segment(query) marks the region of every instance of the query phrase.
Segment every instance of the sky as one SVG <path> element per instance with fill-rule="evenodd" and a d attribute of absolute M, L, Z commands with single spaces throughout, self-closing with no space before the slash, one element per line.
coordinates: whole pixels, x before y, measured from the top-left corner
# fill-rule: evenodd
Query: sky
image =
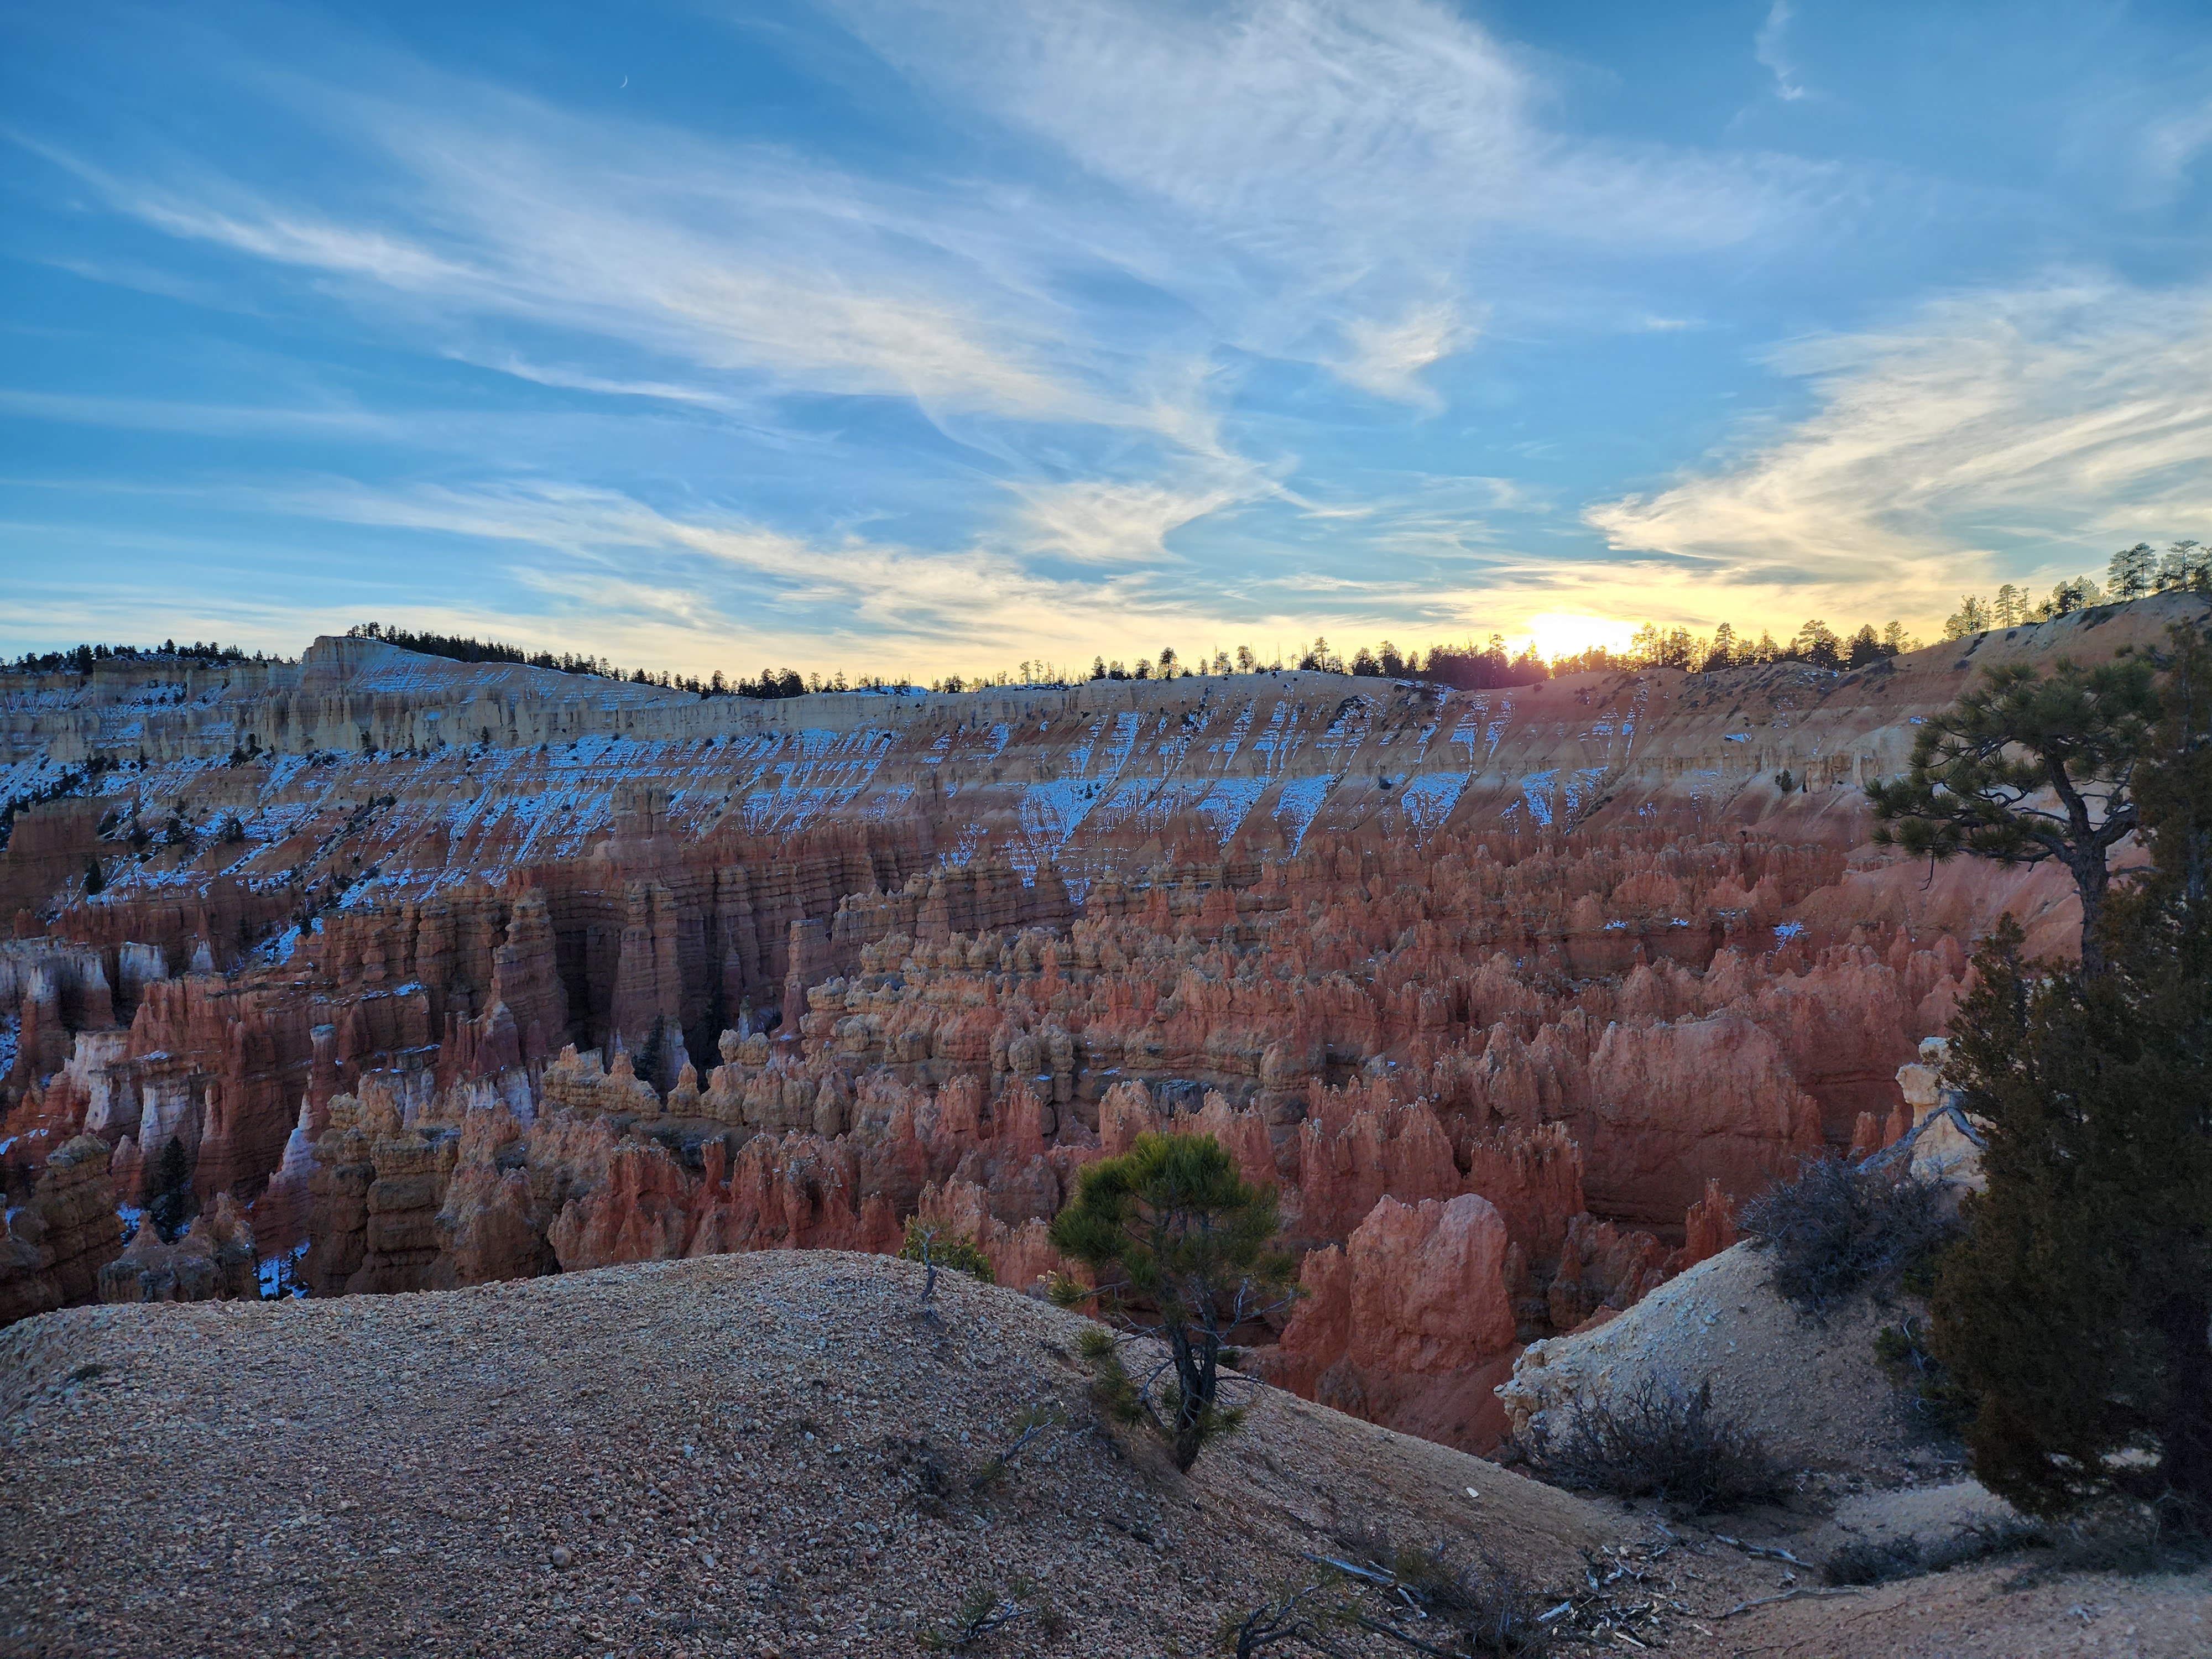
<path fill-rule="evenodd" d="M 1961 593 L 2099 573 L 2119 545 L 2212 536 L 2212 16 L 2203 5 L 1779 0 L 1740 4 L 917 0 L 130 7 L 0 3 L 0 652 L 203 636 L 289 653 L 367 618 L 672 669 L 937 675 L 1231 649 L 1528 637 L 1564 649 L 1646 623 L 1750 631 L 1897 620 L 1931 637 Z"/>

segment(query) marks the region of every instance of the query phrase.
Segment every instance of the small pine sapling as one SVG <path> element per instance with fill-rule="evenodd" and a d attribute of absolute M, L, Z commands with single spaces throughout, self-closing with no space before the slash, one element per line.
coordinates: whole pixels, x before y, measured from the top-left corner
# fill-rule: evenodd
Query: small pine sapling
<path fill-rule="evenodd" d="M 146 1206 L 148 1218 L 163 1243 L 173 1243 L 183 1233 L 192 1212 L 191 1165 L 181 1138 L 173 1135 L 165 1145 L 156 1164 L 155 1185 Z"/>
<path fill-rule="evenodd" d="M 1066 1255 L 1103 1275 L 1097 1289 L 1087 1290 L 1064 1276 L 1054 1282 L 1053 1297 L 1064 1306 L 1093 1299 L 1128 1339 L 1158 1340 L 1167 1352 L 1139 1376 L 1127 1370 L 1114 1339 L 1103 1331 L 1085 1332 L 1081 1346 L 1098 1372 L 1101 1402 L 1117 1421 L 1147 1423 L 1168 1443 L 1178 1469 L 1188 1471 L 1207 1441 L 1237 1426 L 1243 1411 L 1222 1401 L 1224 1385 L 1242 1380 L 1225 1362 L 1236 1329 L 1286 1307 L 1295 1297 L 1295 1257 L 1274 1246 L 1280 1216 L 1273 1191 L 1243 1182 L 1231 1156 L 1212 1136 L 1146 1133 L 1122 1156 L 1091 1164 L 1082 1172 L 1076 1198 L 1053 1222 L 1051 1241 Z"/>
<path fill-rule="evenodd" d="M 926 1307 L 933 1303 L 938 1270 L 941 1267 L 963 1272 L 984 1284 L 996 1284 L 995 1269 L 973 1236 L 950 1232 L 939 1227 L 925 1225 L 919 1217 L 908 1218 L 899 1258 L 922 1263 L 926 1270 L 923 1303 Z"/>

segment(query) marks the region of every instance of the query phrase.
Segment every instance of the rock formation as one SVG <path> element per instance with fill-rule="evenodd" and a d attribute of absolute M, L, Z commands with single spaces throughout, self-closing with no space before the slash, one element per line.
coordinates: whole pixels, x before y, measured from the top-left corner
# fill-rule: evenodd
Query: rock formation
<path fill-rule="evenodd" d="M 1504 1432 L 1504 1417 L 1494 1391 L 1510 1376 L 1518 1347 L 1508 1281 L 1510 1246 L 1504 1221 L 1488 1200 L 1468 1193 L 1446 1201 L 1431 1199 L 1413 1205 L 1382 1197 L 1346 1243 L 1307 1255 L 1301 1284 L 1305 1295 L 1266 1364 L 1270 1378 L 1314 1399 L 1407 1432 L 1456 1445 L 1490 1447 Z"/>
<path fill-rule="evenodd" d="M 120 1255 L 99 1269 L 98 1298 L 104 1303 L 185 1302 L 259 1297 L 258 1255 L 254 1236 L 234 1200 L 227 1193 L 219 1194 L 173 1243 L 164 1243 L 151 1226 L 143 1224 Z"/>
<path fill-rule="evenodd" d="M 80 1134 L 49 1156 L 27 1204 L 6 1214 L 0 1236 L 0 1323 L 54 1308 L 94 1300 L 101 1270 L 120 1252 L 121 1231 L 113 1185 L 108 1172 L 110 1148 L 95 1136 Z"/>
<path fill-rule="evenodd" d="M 0 1173 L 17 1208 L 0 1250 L 0 1316 L 94 1297 L 120 1241 L 109 1226 L 172 1144 L 185 1149 L 202 1208 L 243 1221 L 271 1255 L 309 1244 L 301 1277 L 316 1297 L 416 1289 L 765 1247 L 896 1249 L 911 1216 L 974 1237 L 1008 1285 L 1060 1269 L 1045 1230 L 1085 1165 L 1152 1127 L 1217 1135 L 1250 1180 L 1275 1184 L 1313 1293 L 1286 1327 L 1249 1334 L 1270 1372 L 1395 1423 L 1481 1447 L 1503 1425 L 1484 1382 L 1518 1349 L 1608 1318 L 1733 1242 L 1735 1206 L 1809 1152 L 1896 1144 L 1951 1156 L 1932 1072 L 1912 1062 L 1968 988 L 1967 947 L 2002 903 L 2061 935 L 2068 899 L 2040 876 L 1913 883 L 1867 836 L 1856 784 L 1900 768 L 1916 727 L 1966 682 L 1948 647 L 1849 676 L 1792 664 L 1712 676 L 1608 673 L 1486 694 L 1307 673 L 752 702 L 411 656 L 374 641 L 318 641 L 299 665 L 98 664 L 91 674 L 0 675 L 0 760 L 74 793 L 20 817 L 0 873 L 18 938 L 0 942 Z M 1978 661 L 2093 654 L 2153 639 L 2184 596 L 2166 596 L 2087 629 L 2075 618 L 1984 643 Z M 140 1246 L 112 1283 L 168 1283 Z M 101 860 L 106 890 L 82 894 L 86 858 Z"/>

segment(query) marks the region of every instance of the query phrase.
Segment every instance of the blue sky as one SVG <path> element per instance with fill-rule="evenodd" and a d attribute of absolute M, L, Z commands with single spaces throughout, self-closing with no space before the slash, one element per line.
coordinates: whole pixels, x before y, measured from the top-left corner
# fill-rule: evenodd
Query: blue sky
<path fill-rule="evenodd" d="M 0 651 L 175 635 L 284 650 L 368 617 L 696 672 L 766 665 L 924 675 L 1235 647 L 1527 634 L 1540 617 L 1791 629 L 1808 617 L 1934 629 L 1960 592 L 2096 571 L 2125 542 L 2212 537 L 2212 27 L 2199 4 L 1356 4 L 928 3 L 117 7 L 0 5 Z"/>

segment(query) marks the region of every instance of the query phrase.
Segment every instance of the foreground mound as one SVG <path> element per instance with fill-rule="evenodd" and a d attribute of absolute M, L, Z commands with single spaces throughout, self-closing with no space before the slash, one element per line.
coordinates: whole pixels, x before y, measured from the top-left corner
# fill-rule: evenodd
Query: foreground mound
<path fill-rule="evenodd" d="M 9 1434 L 0 1495 L 11 1541 L 0 1569 L 0 1649 L 15 1655 L 912 1654 L 927 1630 L 950 1627 L 969 1592 L 1034 1581 L 1030 1613 L 994 1645 L 997 1652 L 1134 1655 L 1206 1651 L 1223 1613 L 1241 1612 L 1371 1522 L 1422 1544 L 1449 1536 L 1551 1584 L 1579 1577 L 1581 1556 L 1621 1530 L 1604 1510 L 1460 1454 L 1266 1390 L 1246 1426 L 1181 1478 L 1147 1444 L 1090 1425 L 1077 1316 L 951 1275 L 939 1281 L 939 1322 L 922 1316 L 920 1267 L 880 1256 L 780 1252 L 629 1267 L 441 1294 L 317 1301 L 105 1307 L 53 1314 L 0 1333 L 0 1405 Z M 990 1480 L 988 1464 L 1047 1416 L 1055 1419 Z"/>

